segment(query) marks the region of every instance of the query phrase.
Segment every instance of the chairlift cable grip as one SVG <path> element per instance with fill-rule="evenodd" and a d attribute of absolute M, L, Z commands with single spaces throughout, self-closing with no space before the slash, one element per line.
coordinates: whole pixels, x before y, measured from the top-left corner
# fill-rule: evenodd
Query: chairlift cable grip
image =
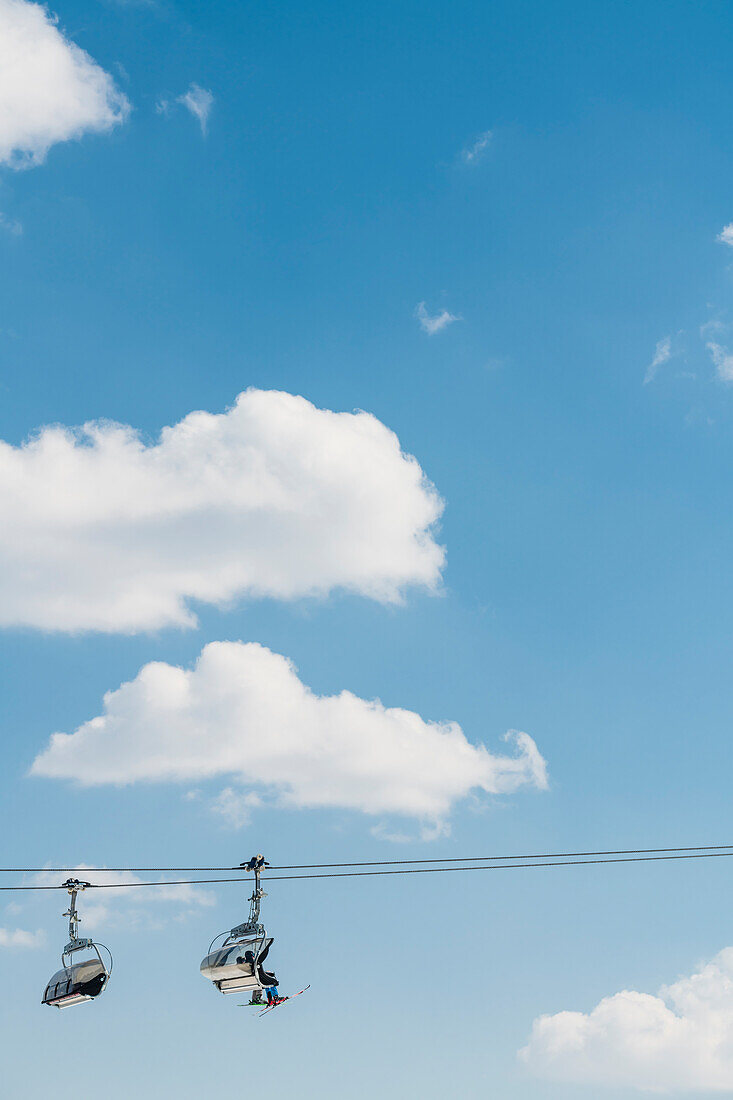
<path fill-rule="evenodd" d="M 246 863 L 239 864 L 245 870 L 251 870 L 254 875 L 254 888 L 252 896 L 250 898 L 250 911 L 248 923 L 250 927 L 257 928 L 259 924 L 261 900 L 268 895 L 261 889 L 261 875 L 262 869 L 268 867 L 269 863 L 265 860 L 262 854 L 255 855 Z"/>

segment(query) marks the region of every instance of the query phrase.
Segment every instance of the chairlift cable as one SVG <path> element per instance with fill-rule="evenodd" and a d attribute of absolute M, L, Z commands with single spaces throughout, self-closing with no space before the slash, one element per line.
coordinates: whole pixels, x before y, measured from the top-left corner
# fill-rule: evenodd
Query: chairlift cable
<path fill-rule="evenodd" d="M 702 854 L 733 851 L 733 845 L 705 846 L 640 849 L 541 853 L 510 855 L 372 861 L 297 865 L 271 865 L 270 870 L 317 870 L 335 868 L 401 866 L 436 864 L 493 862 L 507 860 L 528 860 L 573 859 L 581 857 L 634 856 L 673 853 L 698 853 Z M 87 867 L 80 868 L 58 867 L 0 867 L 0 873 L 66 873 L 70 870 L 82 870 L 90 872 L 140 873 L 202 873 L 240 870 L 240 867 L 228 865 L 211 867 Z"/>
<path fill-rule="evenodd" d="M 703 853 L 721 851 L 728 849 L 733 850 L 733 845 L 720 845 L 716 846 L 704 846 L 623 850 L 591 851 L 491 856 L 467 857 L 453 857 L 413 860 L 400 860 L 300 865 L 272 865 L 271 870 L 301 870 L 349 867 L 361 867 L 424 864 L 475 863 L 486 861 L 568 859 L 582 857 L 645 855 L 660 853 L 698 852 Z"/>
<path fill-rule="evenodd" d="M 488 871 L 509 869 L 637 863 L 642 862 L 700 859 L 733 856 L 733 851 L 711 851 L 663 855 L 650 855 L 602 859 L 578 859 L 524 863 L 499 863 L 464 866 L 447 866 L 365 871 L 352 871 L 297 875 L 269 875 L 261 880 L 265 882 L 357 877 L 471 871 Z M 243 876 L 232 878 L 172 880 L 125 883 L 90 883 L 86 889 L 132 889 L 138 887 L 169 887 L 181 885 L 205 885 L 214 884 L 247 883 L 251 881 Z M 9 886 L 0 886 L 0 891 L 31 891 L 64 889 L 64 885 L 46 885 L 24 884 Z"/>

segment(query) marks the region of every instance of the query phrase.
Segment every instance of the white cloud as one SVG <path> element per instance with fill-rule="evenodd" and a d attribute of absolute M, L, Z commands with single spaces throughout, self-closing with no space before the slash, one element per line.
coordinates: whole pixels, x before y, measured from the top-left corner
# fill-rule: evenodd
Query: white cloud
<path fill-rule="evenodd" d="M 167 116 L 176 104 L 184 106 L 198 121 L 203 137 L 207 135 L 209 117 L 214 101 L 214 95 L 208 90 L 203 88 L 196 83 L 192 83 L 187 92 L 171 100 L 167 98 L 160 98 L 156 104 L 156 113 Z"/>
<path fill-rule="evenodd" d="M 42 931 L 32 932 L 19 929 L 11 930 L 0 926 L 0 948 L 35 948 L 42 945 L 45 941 L 45 937 Z"/>
<path fill-rule="evenodd" d="M 112 886 L 109 890 L 91 890 L 80 892 L 77 901 L 77 908 L 82 919 L 80 935 L 97 934 L 104 929 L 120 926 L 132 927 L 161 928 L 170 919 L 181 920 L 200 908 L 215 905 L 215 899 L 200 887 L 189 884 L 165 886 L 142 886 L 134 885 L 145 881 L 132 873 L 92 869 L 82 863 L 61 872 L 44 871 L 31 876 L 28 881 L 34 885 L 57 886 L 68 878 L 77 878 L 95 885 Z"/>
<path fill-rule="evenodd" d="M 733 223 L 730 223 L 724 227 L 716 239 L 723 243 L 733 246 Z"/>
<path fill-rule="evenodd" d="M 241 828 L 250 823 L 254 810 L 262 806 L 263 802 L 261 796 L 254 792 L 245 792 L 228 787 L 221 791 L 211 804 L 211 808 L 214 813 L 223 818 L 228 825 L 236 829 Z"/>
<path fill-rule="evenodd" d="M 433 335 L 439 332 L 452 323 L 462 319 L 460 316 L 452 314 L 444 309 L 440 313 L 431 316 L 428 312 L 424 301 L 419 303 L 416 309 L 415 314 L 418 319 L 422 329 L 429 335 Z"/>
<path fill-rule="evenodd" d="M 192 671 L 157 662 L 145 665 L 134 679 L 104 697 L 104 712 L 70 734 L 54 733 L 46 750 L 35 759 L 31 771 L 34 776 L 69 779 L 84 785 L 127 784 L 139 781 L 198 781 L 222 775 L 235 777 L 242 786 L 243 803 L 232 787 L 219 796 L 219 811 L 228 816 L 252 812 L 252 786 L 292 808 L 339 807 L 374 815 L 394 813 L 433 823 L 446 817 L 455 802 L 475 790 L 491 793 L 510 793 L 522 786 L 547 787 L 545 764 L 530 736 L 514 731 L 506 737 L 516 746 L 516 756 L 494 756 L 482 745 L 472 745 L 455 722 L 431 722 L 408 710 L 386 707 L 378 700 L 366 701 L 346 691 L 334 696 L 318 696 L 300 681 L 291 662 L 257 643 L 214 642 L 206 645 Z"/>
<path fill-rule="evenodd" d="M 462 150 L 461 159 L 465 164 L 470 165 L 477 163 L 482 157 L 490 143 L 492 138 L 492 132 L 488 130 L 482 133 L 468 146 Z"/>
<path fill-rule="evenodd" d="M 684 329 L 675 333 L 665 336 L 656 343 L 653 357 L 646 370 L 643 382 L 646 386 L 655 379 L 661 368 L 667 365 L 670 361 L 683 355 L 685 351 L 684 342 Z M 688 371 L 681 370 L 677 372 L 677 377 L 694 378 L 694 374 Z"/>
<path fill-rule="evenodd" d="M 24 168 L 42 163 L 50 147 L 56 143 L 80 137 L 87 132 L 106 131 L 123 121 L 129 112 L 129 104 L 112 79 L 89 55 L 64 36 L 54 17 L 44 6 L 22 0 L 0 0 L 0 162 L 16 168 Z"/>
<path fill-rule="evenodd" d="M 733 1092 L 733 948 L 726 948 L 708 964 L 672 985 L 662 988 L 657 996 L 627 990 L 603 999 L 590 1013 L 566 1012 L 539 1017 L 534 1024 L 529 1044 L 520 1053 L 521 1059 L 540 1075 L 568 1082 L 638 1088 L 647 1091 Z"/>
<path fill-rule="evenodd" d="M 728 382 L 733 381 L 733 353 L 728 350 L 727 344 L 730 339 L 731 331 L 730 324 L 714 318 L 702 325 L 700 329 L 700 334 L 709 353 L 721 381 Z"/>
<path fill-rule="evenodd" d="M 667 336 L 657 342 L 652 360 L 647 368 L 644 380 L 644 384 L 648 384 L 653 380 L 661 366 L 668 362 L 672 355 L 672 340 L 671 336 Z"/>
<path fill-rule="evenodd" d="M 223 415 L 195 412 L 162 432 L 158 442 L 146 444 L 132 428 L 108 422 L 89 423 L 79 430 L 48 426 L 19 448 L 0 442 L 0 625 L 26 625 L 50 630 L 135 632 L 172 625 L 191 626 L 197 621 L 186 601 L 195 600 L 221 605 L 243 595 L 289 599 L 344 589 L 385 602 L 398 602 L 409 584 L 435 589 L 445 555 L 431 532 L 443 505 L 415 459 L 401 452 L 398 438 L 376 418 L 364 412 L 339 413 L 318 409 L 302 398 L 279 392 L 248 390 Z"/>
<path fill-rule="evenodd" d="M 431 842 L 449 835 L 451 831 L 449 822 L 438 819 L 422 821 L 419 830 L 416 834 L 391 829 L 385 822 L 379 822 L 371 828 L 370 832 L 376 839 L 394 844 L 405 844 L 419 842 Z"/>
<path fill-rule="evenodd" d="M 214 100 L 213 94 L 193 82 L 186 93 L 179 97 L 177 101 L 187 108 L 198 121 L 201 129 L 202 135 L 206 136 L 208 125 L 208 120 Z"/>
<path fill-rule="evenodd" d="M 723 381 L 729 382 L 733 381 L 733 354 L 726 348 L 717 342 L 711 340 L 706 343 L 706 347 L 710 354 L 717 371 L 719 378 Z"/>
<path fill-rule="evenodd" d="M 22 234 L 23 230 L 22 224 L 18 221 L 9 217 L 0 211 L 0 228 L 14 236 L 19 236 Z"/>

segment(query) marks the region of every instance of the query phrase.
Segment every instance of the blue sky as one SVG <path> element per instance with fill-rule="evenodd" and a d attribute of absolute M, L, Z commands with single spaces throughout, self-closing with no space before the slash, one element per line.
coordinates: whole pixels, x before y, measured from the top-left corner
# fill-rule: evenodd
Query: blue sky
<path fill-rule="evenodd" d="M 0 166 L 0 437 L 15 449 L 45 426 L 109 420 L 134 427 L 146 449 L 196 409 L 222 415 L 247 388 L 304 396 L 317 410 L 372 414 L 417 461 L 445 504 L 433 541 L 447 550 L 441 581 L 424 582 L 408 562 L 402 602 L 374 599 L 360 583 L 326 580 L 316 596 L 294 566 L 292 596 L 229 591 L 219 603 L 200 596 L 209 574 L 198 561 L 198 589 L 183 593 L 197 624 L 93 628 L 100 592 L 70 591 L 68 627 L 30 613 L 21 574 L 6 571 L 0 668 L 4 753 L 0 805 L 4 865 L 234 865 L 261 850 L 276 864 L 721 843 L 728 838 L 733 404 L 724 358 L 733 344 L 732 252 L 720 235 L 732 220 L 731 11 L 725 3 L 253 4 L 129 3 L 54 3 L 61 45 L 75 42 L 109 78 L 108 98 L 69 141 L 58 127 L 34 164 Z M 297 1004 L 260 1023 L 205 986 L 196 971 L 212 935 L 242 919 L 247 891 L 233 885 L 168 902 L 120 900 L 94 918 L 118 966 L 105 997 L 75 1013 L 49 1013 L 37 1004 L 65 937 L 62 896 L 29 893 L 0 912 L 0 928 L 38 933 L 35 948 L 0 944 L 0 966 L 17 1000 L 3 998 L 2 1027 L 16 1054 L 5 1077 L 18 1096 L 37 1096 L 73 1050 L 114 1100 L 131 1086 L 116 1069 L 134 1054 L 137 1092 L 155 1098 L 273 1085 L 304 1097 L 371 1096 L 388 1086 L 413 1097 L 500 1095 L 507 1100 L 636 1096 L 638 1087 L 671 1087 L 660 1058 L 638 1065 L 602 1031 L 583 1068 L 569 1056 L 551 1073 L 539 1047 L 528 1065 L 517 1058 L 540 1014 L 586 1012 L 622 989 L 654 994 L 731 945 L 729 866 L 714 862 L 272 885 L 264 910 L 283 990 L 313 986 Z M 253 642 L 289 659 L 316 696 L 342 693 L 459 726 L 469 743 L 506 757 L 505 731 L 527 731 L 547 764 L 550 786 L 456 794 L 429 841 L 424 814 L 373 811 L 379 782 L 359 810 L 353 790 L 336 790 L 334 806 L 284 804 L 276 781 L 236 785 L 263 798 L 240 827 L 216 810 L 227 772 L 171 780 L 84 785 L 27 772 L 54 732 L 71 733 L 105 711 L 102 699 L 154 661 L 190 670 L 208 642 Z M 340 487 L 339 508 L 369 484 L 368 554 L 382 552 L 382 505 L 396 531 L 424 490 L 396 485 L 406 466 L 375 451 Z M 56 585 L 54 508 L 93 481 L 99 458 L 87 440 L 62 495 L 44 490 L 55 464 L 40 467 L 38 500 L 21 477 L 6 484 L 36 509 L 27 547 L 44 546 L 33 584 Z M 674 1078 L 691 1095 L 733 1090 L 733 1069 L 706 1063 L 690 1038 Z M 205 510 L 150 544 L 163 566 L 194 546 Z M 313 535 L 313 570 L 332 555 L 332 521 L 325 489 L 320 523 L 303 528 L 293 561 Z M 37 118 L 22 133 L 0 83 L 0 139 L 29 154 Z M 193 86 L 212 95 L 206 124 L 180 100 Z M 114 551 L 136 585 L 136 527 Z M 431 335 L 419 322 L 420 302 L 429 318 L 455 316 Z M 180 493 L 191 494 L 199 469 L 189 454 Z M 0 540 L 18 556 L 12 507 Z M 216 562 L 217 577 L 238 561 L 243 547 L 232 537 L 232 557 Z M 77 1095 L 77 1075 L 56 1081 L 58 1097 Z M 69 544 L 87 574 L 84 530 Z M 726 1002 L 714 1022 L 730 1035 L 733 1004 Z M 73 766 L 101 766 L 95 748 Z M 151 739 L 164 722 L 144 715 Z M 29 5 L 5 1 L 13 19 Z M 146 755 L 127 748 L 130 769 Z"/>

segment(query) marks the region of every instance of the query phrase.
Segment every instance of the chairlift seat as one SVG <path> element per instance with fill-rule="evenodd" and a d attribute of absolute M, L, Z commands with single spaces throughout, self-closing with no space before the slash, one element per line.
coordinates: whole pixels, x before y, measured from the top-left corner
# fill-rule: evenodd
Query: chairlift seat
<path fill-rule="evenodd" d="M 262 990 L 276 982 L 267 980 L 274 977 L 263 970 L 259 960 L 265 956 L 272 942 L 272 937 L 262 942 L 261 938 L 251 937 L 232 943 L 226 943 L 220 948 L 208 954 L 201 962 L 200 969 L 202 975 L 211 981 L 224 994 L 238 993 L 256 990 Z"/>
<path fill-rule="evenodd" d="M 95 998 L 104 990 L 110 975 L 99 958 L 92 958 L 65 967 L 53 975 L 44 992 L 42 1003 L 60 1008 L 66 1008 Z"/>

